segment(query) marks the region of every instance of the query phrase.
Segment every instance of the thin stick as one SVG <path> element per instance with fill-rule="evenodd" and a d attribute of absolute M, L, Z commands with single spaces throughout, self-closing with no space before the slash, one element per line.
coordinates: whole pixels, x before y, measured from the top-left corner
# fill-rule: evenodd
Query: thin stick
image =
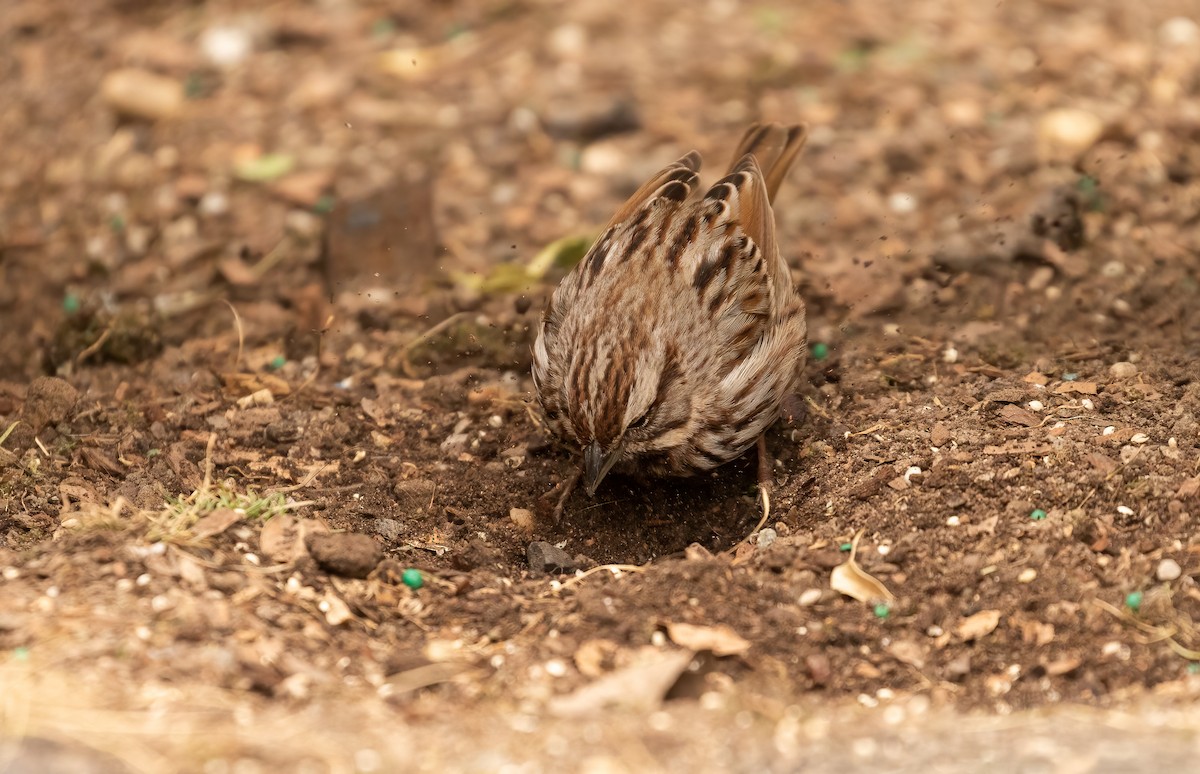
<path fill-rule="evenodd" d="M 80 364 L 92 355 L 98 352 L 111 335 L 114 327 L 110 326 L 103 331 L 96 341 L 80 352 L 76 357 L 76 363 Z"/>
<path fill-rule="evenodd" d="M 561 583 L 557 588 L 558 591 L 564 590 L 580 583 L 586 578 L 601 571 L 606 570 L 611 572 L 615 575 L 619 572 L 628 572 L 632 573 L 643 572 L 647 570 L 646 566 L 620 564 L 607 564 L 595 567 L 581 573 Z"/>
<path fill-rule="evenodd" d="M 231 367 L 231 370 L 236 370 L 242 358 L 244 349 L 244 331 L 240 315 L 232 303 L 226 299 L 221 299 L 229 308 L 233 315 L 238 337 L 238 346 L 237 355 L 234 362 Z"/>

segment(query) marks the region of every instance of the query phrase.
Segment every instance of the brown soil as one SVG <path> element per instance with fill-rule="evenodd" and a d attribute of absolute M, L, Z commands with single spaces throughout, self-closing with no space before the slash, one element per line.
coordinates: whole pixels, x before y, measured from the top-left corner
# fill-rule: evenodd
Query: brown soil
<path fill-rule="evenodd" d="M 0 219 L 0 435 L 0 627 L 0 682 L 18 687 L 0 728 L 34 762 L 79 752 L 95 771 L 494 770 L 532 760 L 529 770 L 787 769 L 823 731 L 809 720 L 858 704 L 1002 713 L 1066 701 L 1101 706 L 1197 691 L 1200 481 L 1200 34 L 1190 2 L 970 3 L 703 4 L 467 2 L 224 3 L 7 0 L 0 9 Z M 570 252 L 555 239 L 588 236 L 644 177 L 694 146 L 719 168 L 746 122 L 758 119 L 810 122 L 812 140 L 777 205 L 782 242 L 808 305 L 813 356 L 798 412 L 768 436 L 777 464 L 769 531 L 759 532 L 752 455 L 703 479 L 642 482 L 613 477 L 593 501 L 577 493 L 558 525 L 545 519 L 547 499 L 578 463 L 540 429 L 528 372 L 531 329 Z M 890 605 L 852 599 L 829 588 L 857 535 L 857 564 L 896 595 Z M 246 58 L 222 68 L 210 56 L 244 42 Z M 561 254 L 548 270 L 526 270 L 547 245 Z M 529 551 L 551 555 L 570 572 L 545 572 Z"/>

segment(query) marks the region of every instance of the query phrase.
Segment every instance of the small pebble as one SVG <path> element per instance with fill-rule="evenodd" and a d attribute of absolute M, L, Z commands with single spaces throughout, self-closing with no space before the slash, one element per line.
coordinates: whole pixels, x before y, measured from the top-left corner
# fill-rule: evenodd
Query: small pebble
<path fill-rule="evenodd" d="M 1085 398 L 1081 400 L 1081 404 L 1085 409 L 1090 410 L 1094 410 L 1095 406 L 1093 401 L 1089 398 Z"/>
<path fill-rule="evenodd" d="M 576 568 L 575 560 L 562 549 L 545 541 L 534 541 L 527 548 L 527 561 L 532 572 L 539 573 L 561 572 L 566 573 L 573 572 Z"/>
<path fill-rule="evenodd" d="M 953 516 L 948 517 L 946 521 L 947 526 L 955 527 L 960 525 L 961 521 L 960 517 L 956 515 L 951 515 Z"/>
<path fill-rule="evenodd" d="M 1159 40 L 1167 46 L 1194 46 L 1200 43 L 1200 25 L 1192 19 L 1184 16 L 1178 16 L 1167 20 L 1158 28 Z"/>
<path fill-rule="evenodd" d="M 1170 558 L 1164 558 L 1158 565 L 1156 571 L 1156 576 L 1159 581 L 1172 581 L 1178 579 L 1182 574 L 1182 568 L 1176 561 Z"/>
<path fill-rule="evenodd" d="M 200 201 L 198 208 L 201 214 L 211 217 L 223 215 L 229 211 L 229 199 L 224 193 L 217 191 L 212 191 L 205 194 Z"/>
<path fill-rule="evenodd" d="M 1133 516 L 1135 512 L 1132 508 L 1124 505 L 1119 505 L 1117 508 L 1118 513 L 1122 515 L 1129 516 Z"/>
<path fill-rule="evenodd" d="M 1114 377 L 1121 378 L 1128 378 L 1137 374 L 1138 370 L 1137 366 L 1130 362 L 1126 361 L 1121 361 L 1111 365 L 1109 370 Z"/>
<path fill-rule="evenodd" d="M 1122 262 L 1116 260 L 1112 260 L 1104 264 L 1101 268 L 1101 272 L 1102 276 L 1112 279 L 1118 278 L 1125 274 L 1126 268 Z"/>
<path fill-rule="evenodd" d="M 1100 137 L 1105 126 L 1101 118 L 1085 110 L 1074 108 L 1060 108 L 1047 113 L 1040 119 L 1037 130 L 1038 134 L 1039 148 L 1043 157 L 1068 157 L 1081 153 L 1092 146 Z"/>
<path fill-rule="evenodd" d="M 1033 400 L 1028 403 L 1029 408 L 1033 411 L 1042 411 L 1045 406 L 1041 401 Z"/>
<path fill-rule="evenodd" d="M 1145 444 L 1150 440 L 1149 436 L 1143 433 L 1135 433 L 1130 439 L 1131 443 L 1136 444 Z"/>
<path fill-rule="evenodd" d="M 1025 568 L 1017 577 L 1018 582 L 1025 584 L 1032 582 L 1037 576 L 1037 570 L 1033 568 Z"/>
<path fill-rule="evenodd" d="M 248 31 L 242 28 L 217 26 L 207 29 L 200 37 L 200 47 L 203 53 L 212 64 L 222 68 L 231 68 L 240 64 L 246 59 L 252 48 L 253 41 Z"/>
<path fill-rule="evenodd" d="M 813 589 L 807 589 L 798 596 L 798 603 L 802 606 L 810 606 L 819 601 L 822 593 L 819 589 L 811 588 Z"/>
<path fill-rule="evenodd" d="M 528 533 L 532 533 L 534 526 L 534 519 L 532 511 L 527 508 L 510 508 L 509 517 L 514 526 L 523 532 Z"/>
<path fill-rule="evenodd" d="M 171 117 L 180 111 L 184 102 L 184 89 L 181 83 L 173 79 L 144 70 L 130 68 L 113 71 L 106 75 L 101 84 L 101 93 L 104 100 L 113 110 L 120 114 L 142 119 L 155 120 Z"/>
<path fill-rule="evenodd" d="M 778 535 L 775 529 L 769 528 L 765 528 L 758 533 L 756 541 L 758 548 L 765 548 L 771 545 L 777 539 Z"/>
<path fill-rule="evenodd" d="M 949 364 L 957 363 L 959 357 L 959 353 L 957 349 L 953 347 L 947 347 L 942 354 L 942 361 Z"/>
<path fill-rule="evenodd" d="M 914 212 L 917 207 L 917 199 L 911 194 L 903 192 L 898 192 L 891 195 L 888 200 L 888 204 L 892 211 L 901 214 L 908 214 Z"/>

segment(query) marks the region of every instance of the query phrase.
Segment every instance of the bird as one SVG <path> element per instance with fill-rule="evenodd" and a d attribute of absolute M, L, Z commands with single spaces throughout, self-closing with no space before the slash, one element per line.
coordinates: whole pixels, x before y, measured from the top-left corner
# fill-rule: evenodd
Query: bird
<path fill-rule="evenodd" d="M 726 175 L 705 189 L 700 186 L 701 155 L 693 149 L 647 181 L 620 207 L 576 266 L 561 281 L 542 310 L 532 351 L 532 378 L 545 425 L 557 439 L 580 453 L 582 463 L 563 483 L 554 513 L 556 523 L 580 480 L 590 498 L 611 470 L 642 477 L 687 476 L 715 469 L 758 446 L 758 482 L 765 524 L 770 508 L 771 464 L 764 433 L 780 417 L 784 402 L 794 398 L 806 359 L 806 310 L 777 243 L 773 205 L 774 197 L 807 140 L 806 125 L 753 124 L 743 133 Z"/>

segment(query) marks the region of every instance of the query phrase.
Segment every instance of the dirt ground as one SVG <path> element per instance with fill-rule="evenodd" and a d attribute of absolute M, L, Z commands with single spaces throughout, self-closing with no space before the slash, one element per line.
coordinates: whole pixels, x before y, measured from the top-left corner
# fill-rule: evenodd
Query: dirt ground
<path fill-rule="evenodd" d="M 622 771 L 1132 771 L 1194 759 L 1200 674 L 1200 532 L 1200 16 L 1191 0 L 772 4 L 508 0 L 259 2 L 0 0 L 0 404 L 0 770 L 81 772 Z M 579 492 L 556 525 L 545 507 L 577 461 L 540 428 L 528 370 L 531 331 L 547 295 L 622 198 L 666 162 L 699 148 L 713 180 L 745 125 L 753 120 L 808 121 L 812 139 L 776 204 L 780 238 L 809 308 L 811 355 L 800 413 L 768 436 L 777 465 L 771 517 L 761 531 L 750 458 L 701 479 L 647 482 L 612 477 L 592 501 Z M 1024 743 L 1040 732 L 1077 740 L 1070 757 Z M 849 574 L 851 595 L 830 586 Z"/>

